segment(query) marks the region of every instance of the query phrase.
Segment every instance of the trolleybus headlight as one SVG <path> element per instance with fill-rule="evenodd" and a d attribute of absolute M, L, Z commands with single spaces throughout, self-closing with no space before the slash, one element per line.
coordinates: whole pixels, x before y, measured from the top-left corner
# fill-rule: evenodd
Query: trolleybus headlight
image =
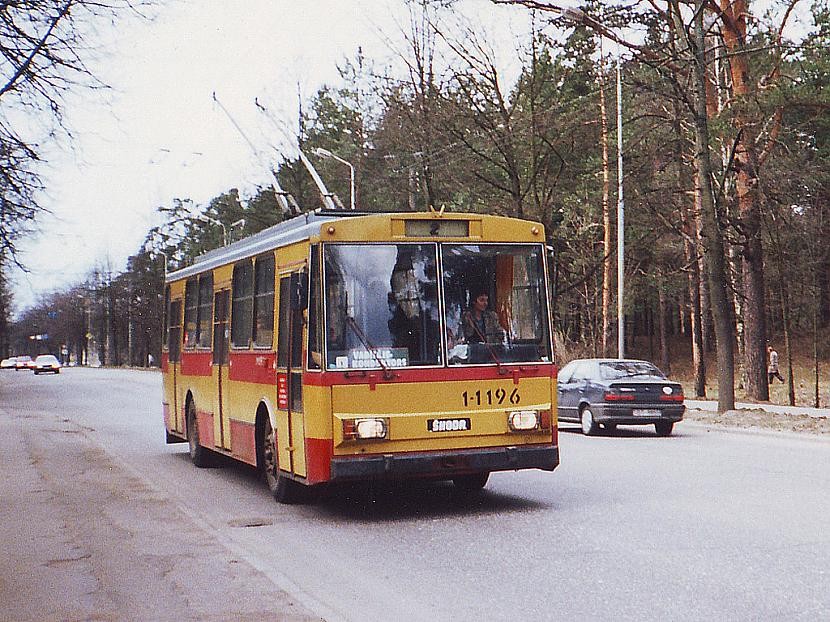
<path fill-rule="evenodd" d="M 508 412 L 508 422 L 509 428 L 513 431 L 524 431 L 537 429 L 539 426 L 539 413 L 534 410 L 520 410 Z"/>
<path fill-rule="evenodd" d="M 363 418 L 359 419 L 349 419 L 343 420 L 343 436 L 344 440 L 356 440 L 383 439 L 387 438 L 388 430 L 388 426 L 387 421 L 383 418 Z"/>

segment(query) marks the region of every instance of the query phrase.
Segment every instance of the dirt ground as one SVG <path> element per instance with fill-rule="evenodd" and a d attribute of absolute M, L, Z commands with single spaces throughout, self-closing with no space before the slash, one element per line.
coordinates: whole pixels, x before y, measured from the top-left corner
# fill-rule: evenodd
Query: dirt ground
<path fill-rule="evenodd" d="M 830 435 L 830 420 L 826 417 L 812 417 L 808 415 L 796 415 L 772 413 L 761 410 L 743 409 L 729 411 L 723 414 L 693 409 L 687 409 L 683 419 L 696 422 L 735 428 L 783 431 L 816 435 Z"/>

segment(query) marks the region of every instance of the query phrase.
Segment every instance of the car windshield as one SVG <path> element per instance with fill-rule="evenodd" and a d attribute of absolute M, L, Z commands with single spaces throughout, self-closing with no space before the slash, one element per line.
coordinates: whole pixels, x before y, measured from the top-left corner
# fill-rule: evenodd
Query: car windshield
<path fill-rule="evenodd" d="M 601 379 L 612 380 L 623 378 L 641 376 L 648 376 L 652 377 L 665 378 L 665 376 L 660 370 L 650 363 L 643 361 L 613 361 L 609 362 L 602 362 L 599 366 Z"/>
<path fill-rule="evenodd" d="M 36 362 L 41 363 L 56 363 L 57 361 L 56 357 L 53 355 L 42 355 L 37 357 Z"/>

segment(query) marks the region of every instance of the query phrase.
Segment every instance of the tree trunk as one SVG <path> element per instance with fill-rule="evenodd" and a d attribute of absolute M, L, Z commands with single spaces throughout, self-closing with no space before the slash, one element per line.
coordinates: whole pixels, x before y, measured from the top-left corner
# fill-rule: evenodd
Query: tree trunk
<path fill-rule="evenodd" d="M 814 408 L 820 408 L 820 382 L 819 367 L 818 344 L 817 314 L 814 310 L 813 325 L 813 349 L 814 371 Z"/>
<path fill-rule="evenodd" d="M 788 289 L 782 278 L 779 283 L 781 297 L 784 343 L 787 354 L 788 372 L 788 391 L 789 405 L 794 407 L 795 403 L 793 364 L 793 359 L 790 338 L 790 314 Z"/>
<path fill-rule="evenodd" d="M 745 300 L 744 305 L 744 360 L 747 395 L 753 399 L 768 400 L 769 394 L 766 373 L 766 329 L 763 248 L 761 237 L 760 199 L 758 189 L 758 161 L 753 130 L 754 125 L 746 112 L 746 100 L 750 96 L 748 56 L 745 49 L 747 32 L 748 3 L 744 0 L 721 0 L 723 41 L 730 54 L 729 64 L 732 87 L 732 100 L 738 103 L 735 107 L 734 124 L 738 132 L 733 165 L 737 172 L 735 187 L 742 232 L 744 239 L 742 245 L 742 270 Z"/>
<path fill-rule="evenodd" d="M 696 172 L 693 180 L 695 193 L 694 208 L 691 219 L 694 229 L 695 244 L 692 246 L 699 256 L 697 263 L 699 282 L 699 292 L 702 348 L 703 352 L 714 352 L 714 328 L 709 293 L 708 277 L 706 272 L 705 259 L 701 251 L 703 230 L 701 198 L 702 194 L 699 187 L 699 178 Z"/>
<path fill-rule="evenodd" d="M 688 288 L 691 311 L 690 315 L 692 355 L 695 381 L 695 397 L 702 398 L 706 396 L 706 388 L 705 381 L 706 377 L 704 351 L 702 307 L 701 306 L 702 284 L 699 266 L 697 245 L 692 242 L 697 240 L 697 228 L 696 224 L 689 214 L 684 201 L 681 205 L 681 219 L 684 232 L 684 252 L 686 263 L 688 267 Z M 695 194 L 695 204 L 700 194 L 699 189 Z"/>
<path fill-rule="evenodd" d="M 667 302 L 664 283 L 661 278 L 659 286 L 659 304 L 658 325 L 661 357 L 660 358 L 662 371 L 669 376 L 671 372 L 670 354 L 669 352 L 667 334 Z"/>
<path fill-rule="evenodd" d="M 699 181 L 702 212 L 704 256 L 709 284 L 711 302 L 717 342 L 718 376 L 718 412 L 723 412 L 734 409 L 734 333 L 728 306 L 723 239 L 713 194 L 706 92 L 705 36 L 703 18 L 705 2 L 697 0 L 694 29 L 694 67 L 693 78 L 695 93 L 695 160 Z"/>
<path fill-rule="evenodd" d="M 599 79 L 599 86 L 601 122 L 601 133 L 603 176 L 602 207 L 603 229 L 603 250 L 604 254 L 603 265 L 602 292 L 602 357 L 608 357 L 611 337 L 610 318 L 609 314 L 611 301 L 611 281 L 613 268 L 611 248 L 612 244 L 611 227 L 611 219 L 609 203 L 610 191 L 609 146 L 608 124 L 605 93 L 604 65 L 600 62 Z"/>

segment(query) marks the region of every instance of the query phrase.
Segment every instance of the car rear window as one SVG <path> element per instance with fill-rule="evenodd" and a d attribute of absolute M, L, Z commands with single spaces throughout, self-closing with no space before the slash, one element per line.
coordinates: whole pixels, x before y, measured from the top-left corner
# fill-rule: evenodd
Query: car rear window
<path fill-rule="evenodd" d="M 642 376 L 654 376 L 664 378 L 666 377 L 660 370 L 650 363 L 643 361 L 615 361 L 600 363 L 600 374 L 603 379 L 610 380 L 629 377 Z"/>

